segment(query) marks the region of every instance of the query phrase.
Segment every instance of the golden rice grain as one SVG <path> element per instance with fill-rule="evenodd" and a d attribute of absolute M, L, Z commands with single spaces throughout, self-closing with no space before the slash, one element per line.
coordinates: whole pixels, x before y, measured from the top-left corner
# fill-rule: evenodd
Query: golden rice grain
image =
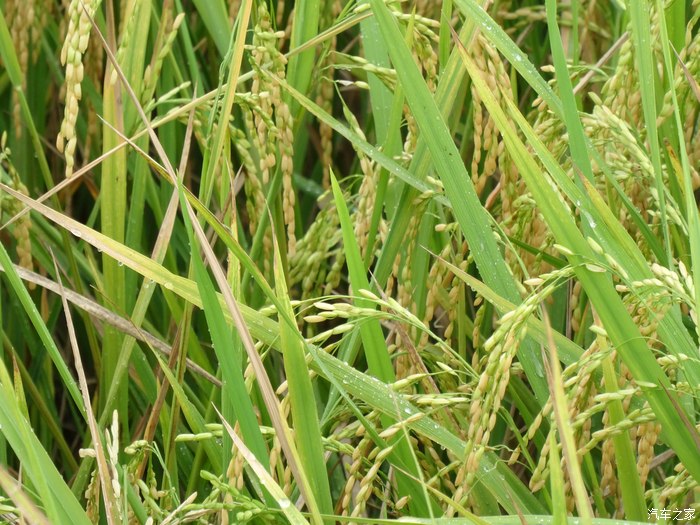
<path fill-rule="evenodd" d="M 82 60 L 90 39 L 91 25 L 90 19 L 95 13 L 102 0 L 71 0 L 67 13 L 68 21 L 68 27 L 60 58 L 61 64 L 65 66 L 65 110 L 64 117 L 56 143 L 58 150 L 64 153 L 66 162 L 66 178 L 71 176 L 75 163 L 75 153 L 77 142 L 77 138 L 75 130 L 82 93 L 81 85 L 84 75 L 84 68 Z"/>

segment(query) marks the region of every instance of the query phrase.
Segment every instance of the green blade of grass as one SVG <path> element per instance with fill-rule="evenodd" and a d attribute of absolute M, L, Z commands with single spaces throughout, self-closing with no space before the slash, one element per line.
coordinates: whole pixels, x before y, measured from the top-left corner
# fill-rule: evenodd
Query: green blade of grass
<path fill-rule="evenodd" d="M 563 109 L 563 115 L 569 137 L 569 147 L 574 163 L 588 180 L 593 180 L 593 174 L 590 159 L 588 153 L 582 124 L 579 118 L 577 104 L 568 69 L 562 41 L 557 20 L 557 9 L 555 0 L 546 0 L 546 8 L 549 40 L 554 62 L 559 93 Z"/>
<path fill-rule="evenodd" d="M 301 461 L 307 470 L 311 489 L 318 502 L 319 511 L 325 514 L 332 514 L 333 507 L 326 465 L 323 454 L 322 436 L 318 418 L 318 410 L 303 348 L 303 338 L 297 327 L 283 320 L 280 324 L 280 344 L 282 349 L 285 374 L 288 386 L 289 398 L 295 431 L 295 437 Z M 274 277 L 278 298 L 290 318 L 294 318 L 286 283 L 278 244 L 274 242 Z"/>
<path fill-rule="evenodd" d="M 120 243 L 124 241 L 125 233 L 125 225 L 124 220 L 127 214 L 127 153 L 125 149 L 121 149 L 105 158 L 102 165 L 101 189 L 102 195 L 109 195 L 109 198 L 102 199 L 100 212 L 101 230 L 105 235 Z M 111 85 L 111 68 L 108 63 L 105 77 L 103 91 L 103 153 L 109 152 L 124 142 L 113 129 L 124 132 L 124 120 L 121 84 Z M 113 259 L 103 254 L 102 261 L 103 269 L 104 305 L 122 311 L 126 309 L 125 270 Z M 121 332 L 107 326 L 102 341 L 102 368 L 100 372 L 100 402 L 103 409 L 108 393 L 109 386 L 113 381 L 113 373 L 116 367 L 122 342 Z M 127 410 L 127 390 L 123 386 L 118 393 L 118 409 L 126 418 Z"/>
<path fill-rule="evenodd" d="M 700 214 L 696 205 L 688 155 L 683 130 L 683 125 L 679 103 L 676 93 L 675 84 L 669 88 L 673 107 L 673 114 L 677 136 L 677 142 L 679 150 L 679 157 L 682 173 L 683 194 L 685 199 L 685 206 L 686 220 L 688 225 L 690 256 L 692 271 L 692 275 L 696 276 L 700 275 Z M 669 32 L 671 37 L 667 34 L 666 25 L 662 23 L 659 25 L 661 46 L 665 71 L 668 78 L 673 78 L 673 68 L 669 40 L 676 44 L 680 38 L 684 42 L 684 37 L 679 37 L 678 33 L 679 17 L 684 8 L 681 2 L 674 2 L 672 9 Z M 694 278 L 694 293 L 695 305 L 700 304 L 700 279 Z M 688 82 L 697 89 L 697 84 L 682 61 L 681 66 Z M 656 0 L 656 8 L 659 13 L 663 12 L 663 6 L 661 2 Z M 695 96 L 700 102 L 700 97 L 696 91 Z M 676 57 L 680 60 L 675 49 Z M 694 383 L 698 378 L 693 378 Z M 674 39 L 674 27 L 676 34 Z"/>
<path fill-rule="evenodd" d="M 374 269 L 374 277 L 380 286 L 384 286 L 390 274 L 397 254 L 403 244 L 405 231 L 413 214 L 413 208 L 411 204 L 418 194 L 418 187 L 404 188 L 392 218 L 389 232 Z M 458 54 L 453 52 L 444 71 L 440 77 L 435 97 L 438 106 L 442 112 L 443 119 L 447 121 L 452 114 L 460 113 L 458 98 L 460 91 L 459 87 L 465 83 L 465 71 Z M 419 134 L 416 150 L 408 170 L 418 180 L 423 181 L 428 174 L 430 167 L 429 154 L 425 139 Z M 474 24 L 467 21 L 460 31 L 460 38 L 464 41 L 469 41 L 474 33 Z M 449 202 L 445 203 L 437 201 L 444 205 L 451 206 Z"/>
<path fill-rule="evenodd" d="M 38 386 L 38 382 L 31 377 L 29 371 L 22 361 L 21 356 L 13 346 L 6 333 L 2 333 L 2 345 L 5 352 L 13 358 L 21 375 L 22 383 L 29 396 L 30 402 L 48 427 L 49 432 L 55 441 L 60 453 L 68 467 L 67 474 L 75 471 L 78 467 L 77 463 L 62 431 L 60 427 L 61 423 L 52 412 L 47 402 L 44 398 Z M 18 274 L 22 277 L 22 273 L 18 270 Z"/>
<path fill-rule="evenodd" d="M 46 516 L 41 512 L 30 498 L 24 491 L 20 482 L 16 480 L 7 472 L 3 466 L 0 466 L 0 487 L 13 501 L 20 511 L 23 519 L 27 519 L 32 523 L 38 525 L 51 525 Z"/>
<path fill-rule="evenodd" d="M 319 0 L 296 0 L 294 7 L 294 18 L 291 29 L 290 48 L 297 48 L 308 42 L 312 41 L 318 34 L 321 6 Z M 289 60 L 287 68 L 287 77 L 291 86 L 301 93 L 306 93 L 312 81 L 316 50 L 312 48 L 292 56 Z M 301 109 L 296 101 L 292 100 L 290 109 L 296 123 L 299 118 Z"/>
<path fill-rule="evenodd" d="M 225 4 L 223 0 L 194 0 L 193 2 L 197 10 L 213 39 L 219 53 L 222 57 L 226 55 L 229 45 L 231 30 L 228 24 L 228 15 Z"/>
<path fill-rule="evenodd" d="M 485 283 L 512 302 L 519 303 L 521 299 L 517 288 L 494 238 L 490 223 L 491 219 L 479 200 L 463 162 L 442 117 L 441 113 L 420 74 L 408 48 L 403 41 L 396 21 L 387 8 L 380 0 L 372 0 L 371 4 L 385 40 L 394 43 L 389 50 L 398 75 L 404 86 L 406 98 L 428 147 L 433 164 L 444 186 L 447 197 L 452 204 L 453 212 L 469 245 L 470 250 Z M 544 382 L 540 357 L 535 352 L 524 351 L 517 353 L 529 380 L 539 397 L 545 397 L 546 388 Z"/>
<path fill-rule="evenodd" d="M 496 288 L 500 291 L 509 290 L 502 294 L 512 299 L 514 287 L 509 287 L 507 283 L 512 283 L 512 279 L 504 265 L 492 263 L 502 259 L 492 233 L 487 214 L 479 202 L 473 187 L 467 183 L 469 176 L 440 113 L 419 72 L 394 18 L 384 4 L 376 0 L 372 0 L 371 4 L 385 40 L 394 43 L 390 48 L 390 55 L 404 88 L 406 98 L 415 115 L 416 121 L 428 145 L 433 163 L 445 186 L 446 194 L 452 205 L 454 213 L 470 245 L 485 282 L 489 283 L 498 282 Z M 487 259 L 491 262 L 485 265 Z"/>
<path fill-rule="evenodd" d="M 375 75 L 369 75 L 368 80 L 370 88 L 370 99 L 378 143 L 387 145 L 390 152 L 400 141 L 399 129 L 393 130 L 389 126 L 393 102 L 393 95 L 383 82 Z M 375 18 L 369 17 L 360 23 L 365 55 L 368 61 L 378 67 L 390 67 L 389 55 L 383 40 Z M 360 0 L 359 4 L 369 5 L 368 0 Z"/>
<path fill-rule="evenodd" d="M 566 500 L 564 488 L 564 478 L 558 451 L 558 445 L 553 431 L 550 435 L 549 446 L 550 456 L 549 460 L 550 472 L 550 488 L 552 495 L 552 525 L 565 525 L 567 522 L 567 513 Z"/>
<path fill-rule="evenodd" d="M 584 184 L 583 191 L 574 184 L 544 145 L 511 100 L 505 99 L 509 106 L 509 113 L 525 136 L 529 145 L 534 149 L 540 159 L 569 199 L 585 212 L 584 216 L 598 226 L 587 232 L 617 261 L 626 261 L 626 270 L 631 280 L 640 280 L 652 277 L 647 261 L 637 245 L 630 235 L 622 226 L 615 215 L 601 196 L 588 184 Z M 694 345 L 687 331 L 683 326 L 678 312 L 673 310 L 660 320 L 659 331 L 664 341 L 668 343 L 669 350 L 675 355 L 691 352 Z M 700 381 L 700 368 L 696 363 L 684 362 L 682 367 L 694 381 Z M 627 197 L 614 179 L 607 179 L 615 188 L 628 210 L 634 208 Z M 662 248 L 651 243 L 654 253 L 664 253 Z M 649 229 L 646 224 L 634 222 L 644 231 Z M 636 210 L 632 217 L 638 217 Z"/>
<path fill-rule="evenodd" d="M 19 99 L 22 115 L 24 119 L 24 123 L 29 132 L 45 185 L 48 189 L 53 187 L 53 177 L 47 161 L 46 156 L 29 107 L 23 87 L 22 74 L 16 52 L 15 51 L 3 10 L 0 9 L 0 55 L 3 60 L 3 64 L 8 76 Z"/>
<path fill-rule="evenodd" d="M 555 94 L 550 86 L 542 77 L 527 56 L 511 39 L 507 34 L 488 14 L 475 0 L 453 0 L 455 4 L 467 17 L 475 22 L 479 30 L 483 34 L 492 42 L 508 61 L 522 76 L 527 83 L 560 118 L 563 114 L 563 107 L 561 102 Z"/>
<path fill-rule="evenodd" d="M 649 265 L 641 251 L 631 236 L 620 223 L 615 213 L 609 207 L 605 200 L 592 185 L 584 181 L 582 190 L 576 186 L 546 147 L 536 135 L 535 132 L 512 102 L 509 102 L 509 115 L 514 120 L 537 155 L 569 200 L 579 208 L 589 224 L 593 223 L 597 226 L 586 233 L 596 240 L 607 254 L 617 261 L 625 261 L 625 270 L 630 280 L 641 280 L 653 277 Z M 681 318 L 678 311 L 672 310 L 659 320 L 659 332 L 669 351 L 676 356 L 693 351 L 694 344 L 687 330 L 683 327 Z M 700 381 L 700 367 L 697 362 L 683 361 L 681 365 L 683 369 L 694 382 Z"/>
<path fill-rule="evenodd" d="M 229 126 L 224 124 L 229 122 L 231 116 L 235 94 L 240 74 L 244 48 L 252 7 L 252 0 L 246 0 L 239 12 L 236 33 L 232 37 L 226 56 L 231 61 L 223 63 L 228 69 L 228 78 L 225 84 L 218 87 L 217 91 L 223 89 L 223 100 L 219 120 L 219 124 L 216 128 L 211 149 L 206 150 L 204 163 L 205 167 L 202 183 L 200 188 L 202 200 L 205 204 L 209 202 L 214 186 L 214 174 L 219 165 L 224 146 L 224 141 L 229 139 Z M 211 113 L 216 114 L 216 110 Z"/>
<path fill-rule="evenodd" d="M 223 417 L 220 412 L 216 410 L 225 427 L 228 434 L 260 480 L 260 483 L 265 485 L 277 502 L 283 513 L 292 525 L 305 525 L 309 523 L 287 497 L 282 489 L 270 475 L 264 467 L 244 444 L 227 421 Z"/>
<path fill-rule="evenodd" d="M 0 360 L 0 426 L 5 437 L 23 466 L 23 470 L 37 492 L 46 514 L 52 523 L 63 525 L 89 525 L 90 522 L 78 501 L 74 496 L 56 468 L 51 458 L 41 444 L 18 405 L 12 382 L 4 363 Z"/>
<path fill-rule="evenodd" d="M 108 415 L 113 408 L 116 396 L 127 370 L 136 339 L 132 337 L 126 337 L 123 342 L 119 353 L 119 357 L 115 366 L 113 377 L 113 381 L 107 394 L 107 398 L 105 402 L 105 409 L 100 420 L 101 425 L 107 424 Z M 172 233 L 178 203 L 177 194 L 173 193 L 153 250 L 150 257 L 161 265 Z M 137 327 L 141 325 L 145 317 L 148 306 L 156 290 L 146 279 L 142 285 L 135 302 L 130 320 Z"/>
<path fill-rule="evenodd" d="M 68 392 L 78 408 L 81 414 L 85 415 L 85 407 L 77 385 L 68 368 L 49 331 L 26 288 L 23 284 L 12 263 L 4 245 L 0 244 L 0 265 L 3 269 L 6 278 L 20 302 L 41 340 L 47 352 L 55 366 Z"/>
<path fill-rule="evenodd" d="M 26 95 L 22 80 L 23 76 L 20 67 L 17 54 L 10 36 L 3 11 L 0 8 L 0 53 L 15 94 L 18 99 L 23 119 L 24 129 L 28 132 L 43 181 L 47 190 L 55 189 L 52 172 L 45 153 L 41 137 L 37 129 Z M 62 232 L 62 241 L 64 252 L 68 260 L 68 264 L 73 275 L 78 275 L 78 268 L 74 254 L 71 247 L 70 238 L 66 232 Z M 93 351 L 96 351 L 96 337 L 91 326 L 88 330 L 88 335 Z M 51 194 L 51 203 L 55 209 L 61 209 L 61 204 L 55 195 Z M 76 287 L 79 293 L 82 293 L 82 283 L 76 279 Z M 89 328 L 90 324 L 87 316 L 84 321 Z"/>
<path fill-rule="evenodd" d="M 334 197 L 340 220 L 347 263 L 352 289 L 356 291 L 363 289 L 370 289 L 363 262 L 342 192 L 334 175 L 331 170 L 331 182 Z M 386 383 L 395 382 L 395 375 L 384 337 L 377 319 L 371 319 L 361 324 L 360 329 L 365 354 L 371 374 Z M 412 496 L 411 507 L 414 512 L 424 516 L 432 515 L 433 509 L 429 498 L 420 485 L 410 478 L 399 474 L 399 487 L 403 486 L 405 491 Z M 397 445 L 397 454 L 404 465 L 408 467 L 411 474 L 418 475 L 419 470 L 415 464 L 407 441 L 400 441 Z M 373 304 L 369 300 L 359 297 L 354 300 L 358 307 L 373 308 Z M 390 425 L 390 421 L 384 421 L 385 426 Z"/>
<path fill-rule="evenodd" d="M 622 497 L 626 517 L 633 520 L 640 521 L 645 518 L 644 513 L 646 506 L 644 494 L 644 488 L 641 484 L 637 470 L 635 455 L 629 433 L 624 432 L 614 436 L 613 441 L 615 449 L 615 458 Z M 606 392 L 611 393 L 618 391 L 618 374 L 615 370 L 611 359 L 609 357 L 604 359 L 602 363 Z M 613 400 L 609 406 L 609 420 L 612 425 L 620 424 L 625 418 L 621 400 Z M 600 348 L 605 350 L 606 344 Z"/>
<path fill-rule="evenodd" d="M 439 46 L 439 60 L 441 71 L 446 67 L 450 54 L 450 45 L 452 38 L 450 20 L 452 16 L 453 2 L 452 0 L 446 0 L 442 2 L 440 21 Z"/>
<path fill-rule="evenodd" d="M 133 19 L 125 23 L 134 23 L 127 38 L 122 39 L 119 51 L 124 58 L 120 66 L 132 89 L 137 93 L 141 93 L 143 89 L 144 72 L 146 57 L 149 41 L 149 35 L 152 7 L 148 2 L 135 2 L 128 7 L 127 12 Z M 138 119 L 137 109 L 132 104 L 125 104 L 120 108 L 123 112 L 121 116 L 123 120 L 125 130 L 132 130 Z"/>
<path fill-rule="evenodd" d="M 233 335 L 230 328 L 226 323 L 221 304 L 218 300 L 213 285 L 198 251 L 192 250 L 192 261 L 194 273 L 215 352 L 221 372 L 223 387 L 222 394 L 227 397 L 238 421 L 244 438 L 260 463 L 269 466 L 269 458 L 263 437 L 260 431 L 254 409 L 248 392 L 246 388 L 243 374 L 242 363 L 243 356 L 231 351 L 235 346 L 230 344 Z M 188 214 L 183 214 L 190 245 L 194 247 L 197 243 L 192 228 L 192 223 Z"/>
<path fill-rule="evenodd" d="M 650 11 L 651 6 L 647 0 L 636 0 L 629 4 L 630 21 L 632 28 L 632 40 L 634 44 L 642 103 L 648 146 L 650 150 L 655 179 L 662 231 L 666 252 L 666 258 L 662 262 L 668 266 L 672 265 L 673 256 L 666 207 L 665 184 L 663 177 L 659 139 L 657 126 L 656 93 L 657 61 L 654 56 L 651 42 Z M 659 14 L 661 18 L 660 24 L 665 24 L 664 14 L 662 10 Z"/>
<path fill-rule="evenodd" d="M 102 490 L 102 494 L 105 507 L 106 520 L 109 525 L 116 525 L 118 521 L 117 506 L 113 491 L 111 489 L 112 481 L 99 428 L 92 409 L 90 395 L 86 377 L 82 363 L 73 321 L 60 277 L 57 263 L 54 256 L 54 265 L 61 294 L 62 303 L 69 335 L 70 345 L 73 351 L 74 363 L 78 377 L 80 388 L 86 409 L 86 416 L 98 468 L 97 471 L 102 487 L 110 487 L 110 489 Z"/>
<path fill-rule="evenodd" d="M 329 375 L 342 382 L 343 388 L 350 394 L 366 402 L 374 409 L 392 418 L 399 414 L 404 418 L 410 418 L 420 412 L 415 407 L 387 385 L 373 377 L 359 371 L 333 356 L 318 350 L 311 364 L 312 368 L 324 376 Z M 477 478 L 509 513 L 515 513 L 519 510 L 528 513 L 544 513 L 544 507 L 516 475 L 491 451 L 487 451 L 482 458 Z M 463 455 L 466 446 L 465 442 L 434 421 L 431 417 L 427 416 L 407 424 L 407 426 L 459 457 Z"/>
<path fill-rule="evenodd" d="M 355 237 L 349 213 L 341 190 L 333 173 L 331 173 L 331 180 L 333 193 L 341 224 L 344 246 L 352 289 L 356 291 L 362 289 L 371 289 L 366 275 L 364 265 Z M 365 353 L 370 372 L 379 379 L 385 382 L 395 382 L 395 376 L 392 364 L 380 326 L 377 321 L 363 323 L 361 330 Z M 373 308 L 371 301 L 357 296 L 355 301 L 358 307 L 367 308 Z"/>
<path fill-rule="evenodd" d="M 165 377 L 168 381 L 179 404 L 186 421 L 193 433 L 200 434 L 207 432 L 206 420 L 189 397 L 178 378 L 168 366 L 161 356 L 154 352 L 154 356 Z M 202 447 L 208 459 L 211 463 L 212 468 L 222 472 L 223 466 L 221 459 L 222 455 L 219 447 L 211 440 L 203 440 Z"/>
<path fill-rule="evenodd" d="M 72 231 L 94 247 L 108 254 L 147 279 L 151 279 L 196 306 L 202 307 L 202 302 L 198 292 L 196 283 L 172 273 L 159 264 L 128 247 L 118 243 L 88 227 L 4 186 L 0 186 L 32 209 Z M 415 414 L 416 410 L 411 404 L 400 397 L 385 384 L 358 371 L 335 357 L 324 352 L 315 352 L 311 367 L 326 378 L 329 374 L 350 393 L 390 417 L 396 417 L 396 413 Z M 528 513 L 542 513 L 544 508 L 529 490 L 494 453 L 487 451 L 482 459 L 479 478 L 508 512 L 516 512 L 516 508 Z M 418 432 L 457 455 L 461 455 L 465 448 L 465 443 L 429 418 L 425 417 L 409 425 Z M 275 347 L 279 344 L 279 327 L 274 321 L 241 304 L 241 313 L 252 334 L 266 344 Z M 186 397 L 181 385 L 174 383 L 173 388 L 180 402 L 187 408 L 186 414 L 194 432 L 205 432 L 203 421 Z M 156 356 L 170 382 L 177 381 L 160 357 Z M 214 461 L 221 456 L 212 451 Z M 230 312 L 224 309 L 224 314 L 230 319 Z M 504 479 L 508 489 L 504 490 Z"/>
<path fill-rule="evenodd" d="M 494 98 L 474 63 L 462 47 L 462 56 L 483 101 L 503 136 L 510 153 L 557 241 L 569 251 L 569 260 L 586 292 L 596 309 L 610 338 L 623 360 L 637 380 L 650 385 L 660 385 L 660 387 L 648 388 L 644 392 L 664 430 L 664 437 L 680 457 L 693 477 L 700 480 L 700 457 L 695 449 L 695 437 L 692 430 L 683 426 L 683 416 L 676 411 L 677 404 L 668 398 L 669 380 L 661 369 L 612 285 L 609 276 L 590 270 L 586 265 L 600 260 L 576 226 L 558 190 L 557 182 L 541 172 Z"/>
<path fill-rule="evenodd" d="M 290 429 L 284 417 L 282 409 L 261 358 L 257 352 L 248 326 L 240 308 L 229 286 L 227 279 L 206 239 L 205 233 L 197 220 L 193 209 L 185 195 L 184 189 L 181 184 L 179 188 L 181 205 L 190 218 L 190 224 L 202 248 L 219 287 L 223 295 L 224 303 L 237 330 L 257 379 L 263 399 L 289 465 L 300 491 L 313 518 L 313 522 L 317 524 L 322 522 L 314 494 L 309 483 L 308 475 L 301 464 L 298 452 L 293 442 Z"/>
<path fill-rule="evenodd" d="M 529 59 L 518 47 L 498 24 L 473 0 L 454 0 L 459 9 L 470 19 L 474 20 L 479 26 L 480 30 L 522 76 L 526 82 L 542 99 L 558 118 L 565 119 L 564 106 L 547 82 L 543 78 Z M 604 160 L 587 138 L 582 137 L 586 144 L 586 152 L 603 172 L 607 180 L 614 188 L 636 225 L 640 230 L 658 258 L 663 261 L 665 255 L 665 251 L 628 197 L 627 197 Z M 577 144 L 577 151 L 581 150 Z M 576 126 L 575 122 L 571 125 Z"/>
<path fill-rule="evenodd" d="M 578 513 L 584 525 L 592 525 L 593 512 L 588 498 L 583 478 L 572 427 L 570 412 L 564 388 L 560 363 L 552 335 L 552 329 L 545 310 L 542 311 L 547 332 L 549 355 L 547 370 L 547 376 L 553 402 L 552 404 L 558 433 L 560 440 Z M 561 519 L 561 508 L 556 519 Z"/>

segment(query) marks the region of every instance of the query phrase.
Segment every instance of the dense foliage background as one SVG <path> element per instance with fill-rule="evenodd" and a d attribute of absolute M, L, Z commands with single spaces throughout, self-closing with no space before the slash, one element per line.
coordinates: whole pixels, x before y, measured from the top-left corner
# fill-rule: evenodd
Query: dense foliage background
<path fill-rule="evenodd" d="M 15 523 L 390 523 L 566 523 L 569 515 L 591 524 L 611 519 L 694 522 L 700 503 L 699 362 L 700 226 L 695 192 L 700 186 L 700 41 L 698 0 L 531 1 L 149 0 L 0 0 L 0 270 L 0 521 Z"/>

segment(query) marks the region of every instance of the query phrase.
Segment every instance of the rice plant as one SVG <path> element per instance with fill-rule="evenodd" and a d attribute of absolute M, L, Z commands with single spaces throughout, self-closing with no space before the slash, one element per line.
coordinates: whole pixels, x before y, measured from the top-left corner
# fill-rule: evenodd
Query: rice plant
<path fill-rule="evenodd" d="M 697 523 L 700 510 L 700 323 L 700 219 L 696 194 L 700 187 L 700 1 L 694 0 L 544 1 L 438 0 L 0 0 L 0 522 L 18 524 L 346 524 Z"/>

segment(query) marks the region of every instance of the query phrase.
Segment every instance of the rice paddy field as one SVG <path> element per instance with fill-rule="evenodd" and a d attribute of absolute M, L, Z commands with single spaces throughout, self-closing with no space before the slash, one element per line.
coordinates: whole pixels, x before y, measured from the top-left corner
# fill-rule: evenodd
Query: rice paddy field
<path fill-rule="evenodd" d="M 15 524 L 261 524 L 614 525 L 622 523 L 700 523 L 700 213 L 700 0 L 153 0 L 0 0 L 0 522 Z"/>

